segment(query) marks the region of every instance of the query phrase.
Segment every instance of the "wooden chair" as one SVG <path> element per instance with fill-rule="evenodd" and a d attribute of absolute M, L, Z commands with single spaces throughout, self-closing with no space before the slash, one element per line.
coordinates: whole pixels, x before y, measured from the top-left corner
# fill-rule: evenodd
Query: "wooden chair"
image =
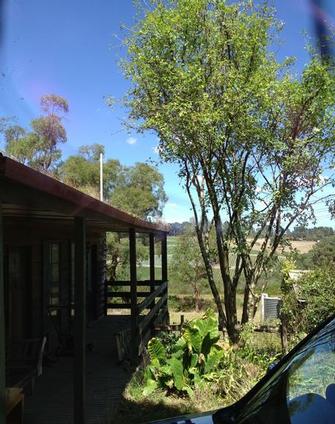
<path fill-rule="evenodd" d="M 34 387 L 36 378 L 42 374 L 43 368 L 43 358 L 46 342 L 46 336 L 41 339 L 40 338 L 30 339 L 25 339 L 11 342 L 9 346 L 9 350 L 6 363 L 6 383 L 7 387 L 19 387 L 23 389 L 26 394 L 31 394 Z"/>

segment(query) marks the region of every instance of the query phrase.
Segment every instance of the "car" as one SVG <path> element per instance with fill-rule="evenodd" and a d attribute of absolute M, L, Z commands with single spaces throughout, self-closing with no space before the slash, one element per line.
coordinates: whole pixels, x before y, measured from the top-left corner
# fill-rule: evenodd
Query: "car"
<path fill-rule="evenodd" d="M 158 424 L 285 424 L 335 424 L 335 314 L 313 331 L 279 362 L 269 369 L 265 376 L 242 398 L 234 404 L 225 408 L 195 416 L 182 416 L 154 422 Z"/>

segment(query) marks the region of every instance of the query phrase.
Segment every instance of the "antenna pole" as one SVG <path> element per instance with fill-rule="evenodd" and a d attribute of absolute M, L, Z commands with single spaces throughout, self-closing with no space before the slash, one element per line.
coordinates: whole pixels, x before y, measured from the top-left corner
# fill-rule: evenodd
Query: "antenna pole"
<path fill-rule="evenodd" d="M 103 153 L 100 153 L 100 201 L 101 201 L 105 200 L 103 198 Z"/>

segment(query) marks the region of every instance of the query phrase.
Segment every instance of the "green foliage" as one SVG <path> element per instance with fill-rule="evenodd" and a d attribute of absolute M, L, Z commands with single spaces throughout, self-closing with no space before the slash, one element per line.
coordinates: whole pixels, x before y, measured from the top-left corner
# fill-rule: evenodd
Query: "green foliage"
<path fill-rule="evenodd" d="M 171 392 L 191 395 L 196 386 L 200 386 L 207 381 L 215 381 L 218 377 L 218 373 L 223 364 L 224 355 L 224 351 L 218 344 L 219 337 L 217 320 L 213 312 L 209 311 L 200 319 L 196 319 L 185 325 L 181 336 L 174 345 L 170 353 L 168 354 L 162 342 L 156 338 L 151 339 L 148 345 L 148 350 L 150 357 L 150 363 L 145 370 L 144 379 L 145 385 L 144 394 L 148 395 L 157 388 L 161 388 Z"/>
<path fill-rule="evenodd" d="M 152 8 L 143 12 L 126 43 L 128 50 L 128 60 L 124 65 L 125 74 L 133 83 L 127 99 L 131 119 L 137 122 L 140 130 L 154 130 L 160 138 L 159 152 L 164 161 L 178 164 L 179 172 L 191 202 L 203 257 L 208 260 L 206 267 L 208 279 L 219 314 L 221 324 L 227 328 L 231 340 L 238 341 L 237 318 L 234 298 L 244 275 L 246 302 L 241 321 L 246 322 L 254 316 L 259 298 L 256 294 L 262 274 L 268 269 L 290 226 L 314 219 L 313 206 L 321 197 L 325 186 L 331 187 L 334 145 L 335 109 L 334 105 L 335 91 L 334 72 L 314 52 L 300 75 L 291 74 L 290 66 L 292 59 L 279 64 L 270 49 L 279 30 L 272 9 L 251 1 L 231 2 L 204 0 L 155 1 Z M 209 231 L 214 228 L 223 284 L 228 295 L 221 305 L 210 259 Z M 262 235 L 263 239 L 253 261 L 253 248 Z M 229 255 L 233 250 L 235 255 L 232 262 Z M 222 221 L 223 216 L 227 217 L 226 226 Z"/>
<path fill-rule="evenodd" d="M 128 167 L 120 164 L 119 160 L 109 159 L 104 164 L 104 200 L 115 206 L 144 219 L 160 217 L 165 203 L 167 199 L 164 189 L 164 179 L 161 173 L 153 166 L 143 163 L 137 163 L 133 166 Z M 98 197 L 99 191 L 99 156 L 104 150 L 103 146 L 98 144 L 94 144 L 80 147 L 78 154 L 69 157 L 62 165 L 59 170 L 59 174 L 66 183 L 85 191 L 94 196 Z"/>
<path fill-rule="evenodd" d="M 188 286 L 192 287 L 194 298 L 195 309 L 199 310 L 201 306 L 201 289 L 206 283 L 206 272 L 203 260 L 197 239 L 194 231 L 189 231 L 177 237 L 177 241 L 172 253 L 169 263 L 169 272 L 170 278 L 178 282 L 179 286 Z"/>
<path fill-rule="evenodd" d="M 185 221 L 181 223 L 179 222 L 169 223 L 170 229 L 169 235 L 172 236 L 178 236 L 190 231 L 194 228 L 194 224 L 193 224 L 189 222 Z"/>
<path fill-rule="evenodd" d="M 59 175 L 65 183 L 84 191 L 91 195 L 98 197 L 99 195 L 100 173 L 99 166 L 99 156 L 104 150 L 104 146 L 97 144 L 81 146 L 77 155 L 70 156 L 64 161 L 59 170 Z M 108 201 L 112 191 L 116 189 L 119 185 L 123 183 L 124 175 L 124 168 L 118 160 L 108 159 L 104 164 L 104 198 Z"/>
<path fill-rule="evenodd" d="M 130 277 L 129 272 L 130 267 L 129 264 L 129 238 L 128 234 L 112 233 L 107 233 L 107 274 L 109 279 L 113 281 L 120 280 L 129 280 Z M 149 254 L 147 237 L 143 236 L 141 237 L 137 237 L 136 250 L 137 266 L 141 266 L 139 265 L 148 258 Z"/>
<path fill-rule="evenodd" d="M 164 179 L 161 173 L 153 166 L 143 163 L 137 163 L 132 167 L 125 168 L 124 173 L 124 177 L 121 184 L 119 184 L 111 194 L 110 199 L 113 205 L 124 209 L 142 218 L 160 217 L 162 213 L 162 209 L 167 199 L 164 189 Z"/>
<path fill-rule="evenodd" d="M 308 333 L 320 323 L 331 315 L 335 313 L 335 299 L 334 295 L 335 289 L 335 277 L 332 267 L 322 267 L 311 271 L 296 282 L 289 279 L 284 282 L 283 299 L 283 303 L 281 311 L 285 318 L 287 325 L 289 341 L 291 345 Z"/>
<path fill-rule="evenodd" d="M 12 155 L 21 162 L 39 170 L 46 171 L 56 171 L 61 158 L 61 151 L 58 144 L 67 142 L 67 137 L 65 129 L 62 122 L 63 114 L 69 112 L 68 104 L 66 100 L 58 95 L 46 95 L 41 97 L 41 108 L 45 115 L 31 121 L 31 131 L 27 131 L 23 128 L 17 125 L 8 125 L 4 131 L 5 137 L 5 149 L 8 154 Z"/>
<path fill-rule="evenodd" d="M 237 351 L 237 355 L 244 360 L 252 363 L 258 365 L 261 369 L 266 370 L 270 363 L 274 363 L 280 357 L 279 346 L 278 344 L 269 343 L 267 344 L 263 342 L 261 346 L 257 345 L 255 342 L 255 336 L 254 327 L 255 327 L 253 323 L 246 323 L 242 328 L 241 334 L 241 338 L 240 342 L 243 347 Z M 264 333 L 262 337 L 265 337 Z"/>

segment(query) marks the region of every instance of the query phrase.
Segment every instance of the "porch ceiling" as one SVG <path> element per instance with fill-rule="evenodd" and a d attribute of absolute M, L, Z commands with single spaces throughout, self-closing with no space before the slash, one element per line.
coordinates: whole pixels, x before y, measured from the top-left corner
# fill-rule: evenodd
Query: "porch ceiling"
<path fill-rule="evenodd" d="M 106 231 L 127 231 L 132 227 L 138 232 L 153 232 L 158 235 L 168 232 L 168 226 L 161 224 L 154 224 L 140 219 L 83 193 L 49 176 L 36 171 L 0 154 L 0 199 L 3 204 L 3 211 L 4 217 L 26 218 L 50 221 L 72 222 L 73 217 L 78 216 L 85 217 L 89 226 Z"/>

